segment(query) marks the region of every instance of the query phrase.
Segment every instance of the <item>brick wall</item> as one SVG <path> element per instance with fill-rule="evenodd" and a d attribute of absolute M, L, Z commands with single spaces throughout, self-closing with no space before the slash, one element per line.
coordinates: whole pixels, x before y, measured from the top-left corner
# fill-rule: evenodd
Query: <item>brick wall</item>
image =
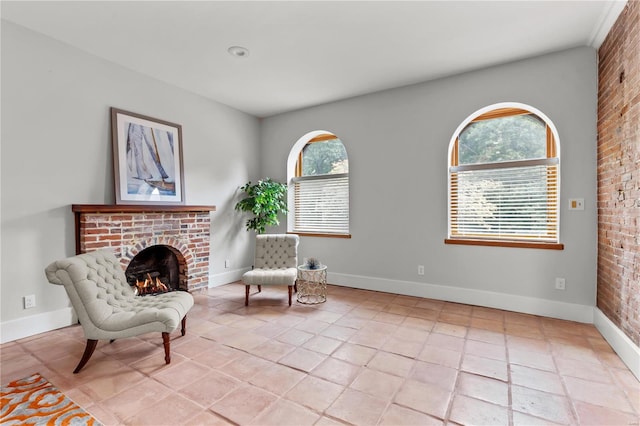
<path fill-rule="evenodd" d="M 208 287 L 210 234 L 210 215 L 208 211 L 198 212 L 83 212 L 79 214 L 79 240 L 81 253 L 88 252 L 103 248 L 111 248 L 120 259 L 124 270 L 135 256 L 145 248 L 155 245 L 165 245 L 171 247 L 173 252 L 179 257 L 180 275 L 187 281 L 180 285 L 190 291 Z"/>
<path fill-rule="evenodd" d="M 636 344 L 640 346 L 640 22 L 640 2 L 630 0 L 599 50 L 598 131 L 598 251 L 597 306 L 609 318 Z"/>

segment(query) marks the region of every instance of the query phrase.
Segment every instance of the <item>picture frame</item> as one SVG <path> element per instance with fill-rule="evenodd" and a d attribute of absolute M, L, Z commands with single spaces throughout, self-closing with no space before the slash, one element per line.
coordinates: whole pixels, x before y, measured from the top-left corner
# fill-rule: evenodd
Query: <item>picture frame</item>
<path fill-rule="evenodd" d="M 113 151 L 114 180 L 116 204 L 181 205 L 185 203 L 184 186 L 182 144 L 182 125 L 111 107 L 111 127 Z"/>

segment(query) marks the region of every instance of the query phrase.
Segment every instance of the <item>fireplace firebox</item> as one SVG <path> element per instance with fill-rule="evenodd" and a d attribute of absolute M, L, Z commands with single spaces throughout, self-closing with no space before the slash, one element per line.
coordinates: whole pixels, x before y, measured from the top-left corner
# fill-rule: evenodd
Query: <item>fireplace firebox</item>
<path fill-rule="evenodd" d="M 187 290 L 186 278 L 184 275 L 185 263 L 182 254 L 178 252 L 173 247 L 165 245 L 155 245 L 146 248 L 137 254 L 130 262 L 125 272 L 128 283 L 138 291 L 138 294 L 145 295 L 177 290 Z"/>

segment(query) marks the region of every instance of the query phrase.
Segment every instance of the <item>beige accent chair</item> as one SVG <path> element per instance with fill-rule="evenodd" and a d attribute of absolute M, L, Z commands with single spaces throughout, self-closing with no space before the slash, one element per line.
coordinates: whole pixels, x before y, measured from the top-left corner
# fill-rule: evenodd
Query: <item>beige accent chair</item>
<path fill-rule="evenodd" d="M 183 337 L 186 330 L 186 315 L 194 303 L 192 295 L 183 291 L 177 291 L 151 296 L 138 297 L 126 280 L 124 272 L 118 260 L 110 250 L 99 250 L 56 261 L 50 264 L 45 270 L 46 277 L 50 283 L 64 286 L 84 332 L 87 342 L 84 354 L 73 373 L 78 373 L 85 365 L 93 354 L 99 340 L 111 340 L 132 337 L 151 332 L 161 332 L 164 346 L 166 364 L 170 364 L 170 335 L 180 324 Z"/>
<path fill-rule="evenodd" d="M 261 285 L 288 285 L 288 303 L 291 307 L 292 290 L 297 291 L 297 248 L 299 244 L 299 236 L 291 234 L 264 234 L 255 236 L 256 238 L 254 266 L 252 270 L 245 273 L 242 279 L 245 285 L 245 306 L 248 306 L 249 301 L 250 285 L 258 285 L 258 293 L 262 290 Z"/>

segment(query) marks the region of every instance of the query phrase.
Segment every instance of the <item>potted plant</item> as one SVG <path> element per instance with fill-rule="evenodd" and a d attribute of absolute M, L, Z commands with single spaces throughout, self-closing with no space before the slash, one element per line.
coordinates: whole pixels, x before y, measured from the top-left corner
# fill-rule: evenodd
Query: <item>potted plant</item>
<path fill-rule="evenodd" d="M 246 225 L 247 231 L 254 230 L 259 234 L 264 233 L 267 226 L 274 226 L 279 225 L 278 215 L 281 213 L 287 213 L 286 193 L 287 189 L 286 185 L 267 178 L 254 184 L 250 181 L 240 188 L 247 196 L 235 204 L 235 210 L 249 212 L 253 213 L 254 217 L 247 220 Z"/>

